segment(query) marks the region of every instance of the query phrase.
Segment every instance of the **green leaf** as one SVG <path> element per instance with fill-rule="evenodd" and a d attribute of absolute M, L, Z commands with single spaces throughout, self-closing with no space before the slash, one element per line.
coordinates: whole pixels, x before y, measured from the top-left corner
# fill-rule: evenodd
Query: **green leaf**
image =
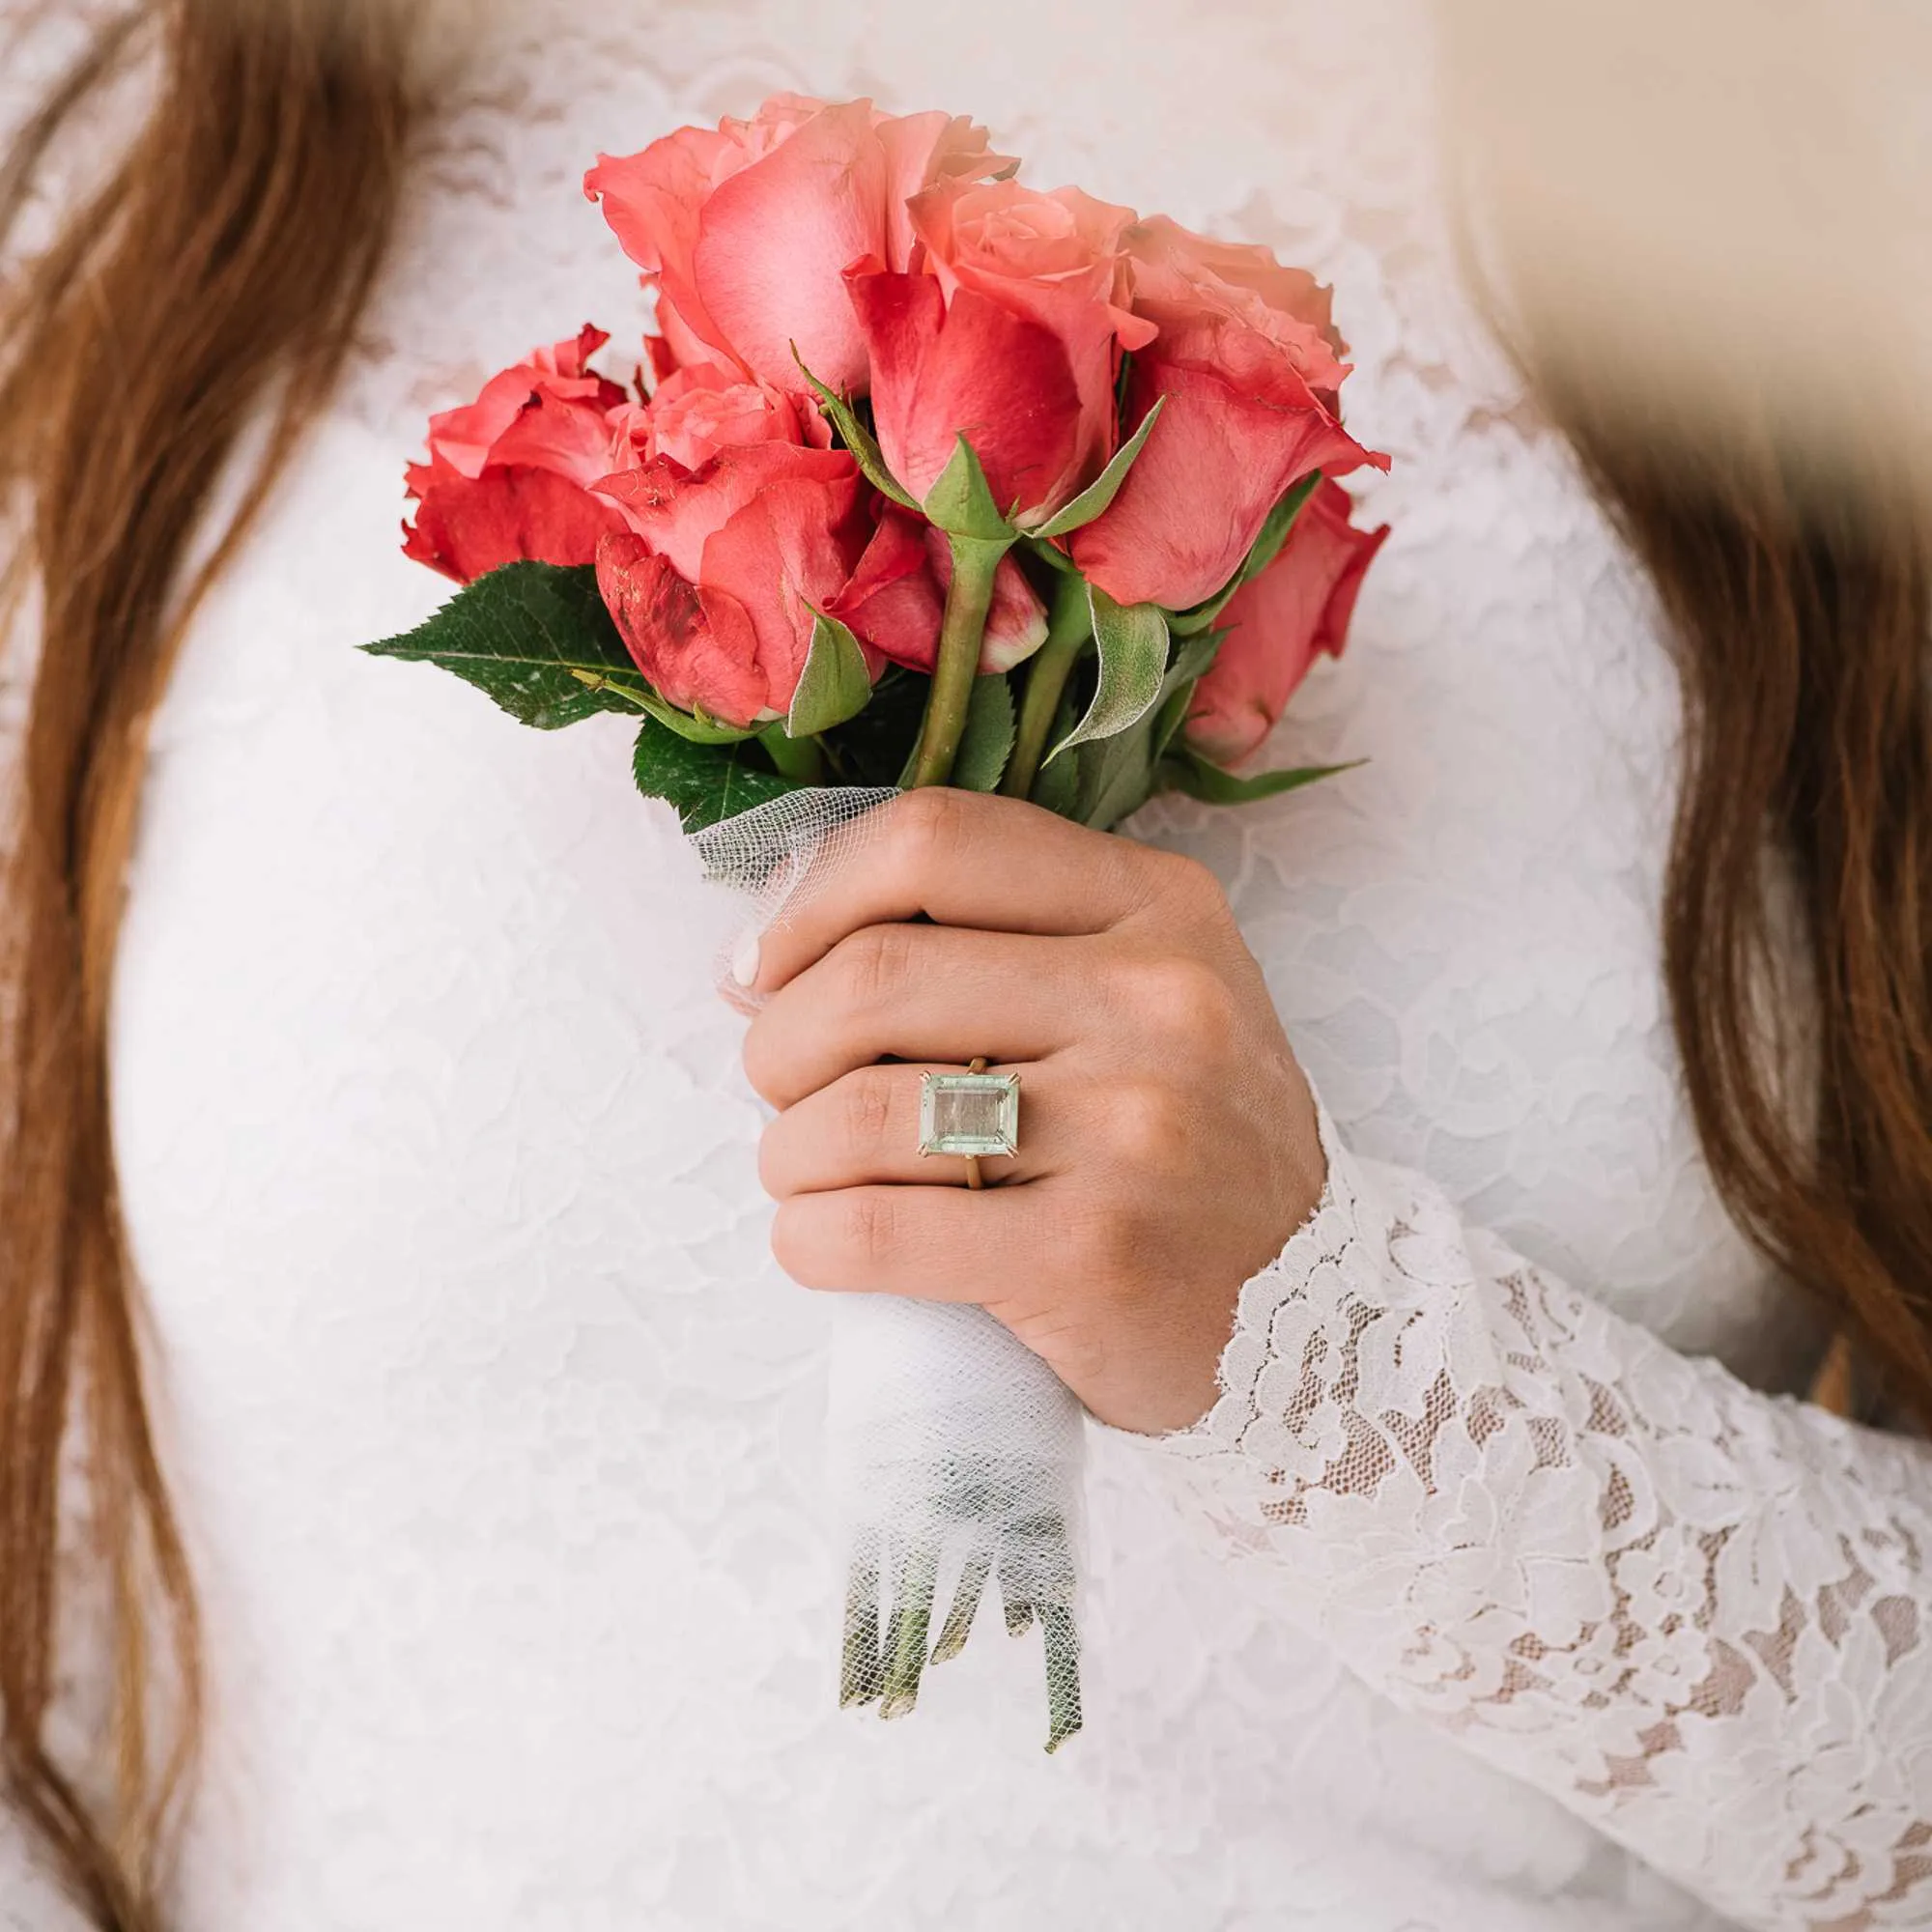
<path fill-rule="evenodd" d="M 1083 745 L 1078 751 L 1079 785 L 1074 815 L 1084 824 L 1106 831 L 1139 809 L 1151 795 L 1156 778 L 1151 747 L 1152 718 L 1147 717 L 1118 735 Z"/>
<path fill-rule="evenodd" d="M 817 379 L 804 363 L 794 343 L 792 347 L 793 355 L 839 438 L 873 486 L 906 508 L 919 510 L 920 504 L 891 473 L 875 439 L 865 426 L 849 404 Z"/>
<path fill-rule="evenodd" d="M 1210 628 L 1236 592 L 1275 561 L 1300 510 L 1322 479 L 1318 469 L 1292 486 L 1272 508 L 1242 564 L 1223 589 L 1206 603 L 1170 620 L 1176 636 L 1190 636 Z"/>
<path fill-rule="evenodd" d="M 820 739 L 834 762 L 838 782 L 861 785 L 892 786 L 898 783 L 912 749 L 917 745 L 930 680 L 925 675 L 889 665 L 879 681 L 870 703 L 856 717 Z"/>
<path fill-rule="evenodd" d="M 1160 701 L 1170 638 L 1165 614 L 1154 605 L 1121 606 L 1094 585 L 1088 586 L 1098 660 L 1095 689 L 1090 707 L 1077 727 L 1049 753 L 1048 762 L 1077 745 L 1113 736 L 1136 724 Z"/>
<path fill-rule="evenodd" d="M 666 800 L 677 810 L 686 833 L 693 833 L 798 788 L 796 782 L 752 761 L 756 755 L 750 748 L 696 744 L 648 718 L 639 732 L 634 752 L 634 779 L 643 795 Z"/>
<path fill-rule="evenodd" d="M 963 433 L 956 437 L 954 452 L 920 508 L 932 524 L 952 536 L 985 542 L 1011 542 L 1016 534 L 1012 526 L 996 504 L 980 462 Z"/>
<path fill-rule="evenodd" d="M 1078 496 L 1031 533 L 1039 537 L 1048 538 L 1070 533 L 1100 517 L 1111 505 L 1147 440 L 1165 405 L 1166 396 L 1158 397 L 1132 439 L 1118 450 L 1098 478 Z"/>
<path fill-rule="evenodd" d="M 1030 794 L 1032 801 L 1046 810 L 1064 817 L 1078 818 L 1079 758 L 1078 754 L 1041 765 Z M 1072 730 L 1077 715 L 1070 693 L 1064 693 L 1056 712 L 1050 741 L 1057 742 Z"/>
<path fill-rule="evenodd" d="M 976 677 L 965 727 L 951 782 L 963 789 L 992 793 L 998 787 L 1015 740 L 1015 708 L 1007 676 L 998 672 Z"/>
<path fill-rule="evenodd" d="M 1237 805 L 1276 796 L 1353 769 L 1368 761 L 1358 760 L 1337 765 L 1287 769 L 1242 777 L 1226 771 L 1185 747 L 1161 760 L 1160 776 L 1164 788 L 1178 790 L 1209 804 Z"/>
<path fill-rule="evenodd" d="M 406 635 L 360 647 L 373 656 L 434 664 L 471 683 L 521 723 L 542 729 L 562 728 L 603 711 L 637 712 L 650 709 L 654 696 L 633 662 L 603 601 L 592 566 L 567 568 L 525 561 L 509 564 L 475 580 L 418 629 Z"/>
<path fill-rule="evenodd" d="M 872 691 L 871 675 L 859 641 L 847 626 L 822 612 L 816 612 L 812 639 L 785 721 L 786 734 L 799 739 L 827 730 L 854 717 L 869 700 Z"/>

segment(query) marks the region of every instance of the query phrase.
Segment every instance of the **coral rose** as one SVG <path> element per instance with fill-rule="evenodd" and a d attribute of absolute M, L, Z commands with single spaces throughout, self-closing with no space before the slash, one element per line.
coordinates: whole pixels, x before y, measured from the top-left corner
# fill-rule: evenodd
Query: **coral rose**
<path fill-rule="evenodd" d="M 576 338 L 533 353 L 528 360 L 496 376 L 474 403 L 433 416 L 429 431 L 429 462 L 408 469 L 408 492 L 418 503 L 413 526 L 406 526 L 406 554 L 463 583 L 511 561 L 531 559 L 564 566 L 593 562 L 599 538 L 622 525 L 612 506 L 589 489 L 615 466 L 616 439 L 610 418 L 628 402 L 626 390 L 588 370 L 588 358 L 610 338 L 588 325 Z"/>
<path fill-rule="evenodd" d="M 847 265 L 864 258 L 903 269 L 914 244 L 905 204 L 925 186 L 953 177 L 978 178 L 1007 165 L 970 120 L 934 113 L 891 118 L 864 99 L 833 106 L 788 94 L 767 101 L 751 121 L 724 120 L 716 130 L 683 128 L 631 157 L 602 157 L 583 185 L 659 296 L 659 325 L 680 362 L 714 361 L 760 379 L 790 395 L 807 393 L 791 345 L 819 379 L 841 392 L 864 393 L 869 374 L 865 343 L 839 277 Z"/>
<path fill-rule="evenodd" d="M 635 662 L 659 694 L 673 704 L 744 726 L 786 714 L 809 654 L 817 616 L 845 588 L 872 532 L 863 509 L 869 495 L 849 453 L 768 440 L 724 448 L 695 472 L 665 457 L 607 478 L 601 487 L 628 527 L 602 540 L 596 553 L 600 588 Z"/>
<path fill-rule="evenodd" d="M 1185 610 L 1217 594 L 1243 561 L 1269 511 L 1292 485 L 1319 468 L 1331 476 L 1364 465 L 1388 466 L 1346 433 L 1335 412 L 1336 393 L 1348 371 L 1328 322 L 1328 293 L 1303 274 L 1281 268 L 1267 251 L 1210 242 L 1163 218 L 1142 224 L 1126 241 L 1136 270 L 1135 313 L 1158 327 L 1158 336 L 1133 362 L 1124 421 L 1136 428 L 1162 396 L 1167 406 L 1110 510 L 1070 539 L 1070 551 L 1081 571 L 1117 601 Z"/>
<path fill-rule="evenodd" d="M 998 506 L 1024 524 L 1041 523 L 1094 479 L 1116 447 L 1115 384 L 1121 351 L 1145 346 L 1154 326 L 1128 313 L 1124 237 L 1134 214 L 1067 187 L 1045 194 L 1009 180 L 980 185 L 954 180 L 919 194 L 909 206 L 914 227 L 924 247 L 921 272 L 904 274 L 876 260 L 856 266 L 845 278 L 872 360 L 872 402 L 880 449 L 895 476 L 922 501 L 950 460 L 962 431 L 978 455 Z"/>
<path fill-rule="evenodd" d="M 1388 533 L 1386 526 L 1370 533 L 1352 526 L 1349 494 L 1325 477 L 1302 507 L 1277 560 L 1231 600 L 1220 621 L 1231 630 L 1211 668 L 1197 688 L 1186 728 L 1187 743 L 1219 763 L 1230 764 L 1253 753 L 1273 727 L 1318 655 L 1340 656 L 1364 575 Z"/>

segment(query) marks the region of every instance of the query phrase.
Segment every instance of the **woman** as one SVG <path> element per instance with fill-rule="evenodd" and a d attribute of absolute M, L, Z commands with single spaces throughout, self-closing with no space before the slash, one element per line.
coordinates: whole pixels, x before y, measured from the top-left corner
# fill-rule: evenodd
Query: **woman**
<path fill-rule="evenodd" d="M 1617 1928 L 1914 1924 L 1929 1914 L 1927 1452 L 1797 1402 L 1835 1323 L 1924 1411 L 1932 1384 L 1917 1286 L 1932 1254 L 1932 998 L 1925 981 L 1927 554 L 1922 527 L 1795 506 L 1778 465 L 1630 438 L 1620 399 L 1556 381 L 1547 396 L 1652 573 L 1649 589 L 1451 292 L 1434 223 L 1406 11 L 1140 6 L 1131 20 L 765 4 L 486 18 L 420 118 L 392 15 L 373 5 L 215 10 L 164 6 L 154 121 L 19 299 L 1 408 L 45 632 L 16 766 L 24 827 L 10 893 L 0 1648 L 24 1925 L 225 1926 Z M 467 693 L 376 671 L 348 643 L 408 627 L 437 593 L 393 553 L 397 470 L 423 418 L 565 319 L 627 313 L 629 273 L 568 190 L 584 158 L 792 85 L 834 97 L 889 85 L 1022 133 L 1042 173 L 1269 241 L 1332 276 L 1355 353 L 1356 431 L 1399 460 L 1370 507 L 1394 525 L 1347 661 L 1297 703 L 1295 752 L 1373 761 L 1345 781 L 1250 812 L 1150 811 L 1138 851 L 992 803 L 914 803 L 839 892 L 746 967 L 769 1002 L 743 1047 L 772 1122 L 738 1084 L 739 1025 L 707 983 L 718 922 L 666 816 L 639 808 L 602 747 L 508 735 Z M 830 1578 L 811 1524 L 822 1311 L 762 1265 L 761 1154 L 781 1260 L 804 1281 L 988 1298 L 1118 1430 L 1097 1441 L 1090 1734 L 1060 1760 L 1036 1756 L 1032 1673 L 978 1643 L 889 1731 L 828 1711 Z M 968 1198 L 904 1162 L 891 1053 L 1026 1065 L 1026 1185 Z M 270 493 L 190 611 L 198 509 L 264 408 Z M 1810 970 L 1808 1091 L 1753 1032 L 1755 945 L 1771 934 Z M 1667 802 L 1680 713 L 1662 644 L 1679 649 L 1692 732 L 1675 848 Z M 176 1869 L 165 1848 L 198 1703 L 207 1748 Z M 1766 839 L 1793 861 L 1788 907 L 1757 883 Z M 117 116 L 81 105 L 76 166 Z"/>

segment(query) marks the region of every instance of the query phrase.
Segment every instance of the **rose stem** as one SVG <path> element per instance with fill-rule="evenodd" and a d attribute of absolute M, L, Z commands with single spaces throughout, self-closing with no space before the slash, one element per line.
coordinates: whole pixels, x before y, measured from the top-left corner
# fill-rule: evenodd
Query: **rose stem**
<path fill-rule="evenodd" d="M 822 749 L 815 737 L 792 738 L 787 735 L 781 722 L 760 732 L 758 738 L 780 774 L 808 785 L 819 783 L 824 777 L 824 760 Z"/>
<path fill-rule="evenodd" d="M 1041 1605 L 1038 1612 L 1043 1634 L 1049 1711 L 1049 1736 L 1045 1749 L 1050 1754 L 1082 1727 L 1078 1634 L 1071 1612 L 1061 1605 Z"/>
<path fill-rule="evenodd" d="M 1013 749 L 1000 789 L 1006 795 L 1022 799 L 1030 797 L 1069 674 L 1092 635 L 1092 616 L 1086 581 L 1071 572 L 1057 577 L 1046 639 L 1030 663 Z"/>
<path fill-rule="evenodd" d="M 952 1606 L 929 1661 L 935 1664 L 950 1661 L 964 1650 L 992 1566 L 993 1552 L 988 1547 L 976 1551 L 967 1561 L 957 1584 Z"/>
<path fill-rule="evenodd" d="M 1003 1559 L 998 1567 L 1005 1622 L 1009 1635 L 1016 1636 L 1024 1634 L 1032 1625 L 1033 1613 L 1031 1603 L 1022 1592 L 1015 1566 Z"/>
<path fill-rule="evenodd" d="M 878 1605 L 879 1568 L 877 1540 L 868 1536 L 858 1546 L 848 1577 L 839 1702 L 842 1708 L 867 1703 L 879 1696 L 882 1689 Z"/>
<path fill-rule="evenodd" d="M 981 652 L 997 572 L 1011 539 L 986 540 L 952 536 L 952 579 L 948 595 L 934 671 L 910 784 L 913 789 L 950 781 L 963 731 Z"/>
<path fill-rule="evenodd" d="M 901 1569 L 888 1642 L 881 1716 L 889 1719 L 909 1715 L 915 1707 L 925 1660 L 926 1641 L 937 1577 L 937 1550 L 928 1545 L 913 1548 Z"/>

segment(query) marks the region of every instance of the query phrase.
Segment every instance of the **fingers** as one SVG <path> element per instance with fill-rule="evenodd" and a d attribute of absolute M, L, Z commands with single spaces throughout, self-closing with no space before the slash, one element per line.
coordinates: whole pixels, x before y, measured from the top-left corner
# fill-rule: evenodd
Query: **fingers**
<path fill-rule="evenodd" d="M 781 1267 L 797 1282 L 810 1289 L 892 1293 L 926 1300 L 971 1303 L 985 1302 L 990 1285 L 1025 1280 L 1052 1263 L 1046 1250 L 1058 1240 L 1045 1190 L 1025 1185 L 973 1191 L 957 1186 L 881 1185 L 799 1194 L 781 1202 L 775 1220 L 772 1249 Z"/>
<path fill-rule="evenodd" d="M 852 934 L 789 982 L 771 1000 L 748 1031 L 743 1059 L 753 1088 L 782 1110 L 842 1076 L 886 1058 L 962 1066 L 980 1056 L 1004 1065 L 1046 1058 L 1091 1024 L 1092 978 L 1079 943 L 925 924 L 881 924 Z"/>
<path fill-rule="evenodd" d="M 958 1157 L 923 1155 L 919 1151 L 923 1066 L 878 1065 L 857 1069 L 799 1101 L 768 1125 L 760 1147 L 760 1174 L 767 1191 L 781 1201 L 797 1194 L 871 1185 L 956 1186 L 964 1181 L 964 1166 Z M 1016 1156 L 982 1159 L 987 1183 L 1015 1184 L 1063 1171 L 1074 1152 L 1078 1130 L 1058 1099 L 1053 1069 L 1028 1065 L 1000 1068 L 1021 1076 L 1020 1147 Z"/>
<path fill-rule="evenodd" d="M 868 841 L 835 866 L 820 887 L 809 880 L 780 923 L 764 935 L 753 986 L 766 993 L 781 986 L 847 936 L 863 928 L 924 916 L 941 924 L 1036 934 L 1078 934 L 1104 931 L 1146 902 L 1150 873 L 1170 863 L 1162 856 L 1071 823 L 1023 802 L 937 786 L 906 794 L 878 810 Z"/>

